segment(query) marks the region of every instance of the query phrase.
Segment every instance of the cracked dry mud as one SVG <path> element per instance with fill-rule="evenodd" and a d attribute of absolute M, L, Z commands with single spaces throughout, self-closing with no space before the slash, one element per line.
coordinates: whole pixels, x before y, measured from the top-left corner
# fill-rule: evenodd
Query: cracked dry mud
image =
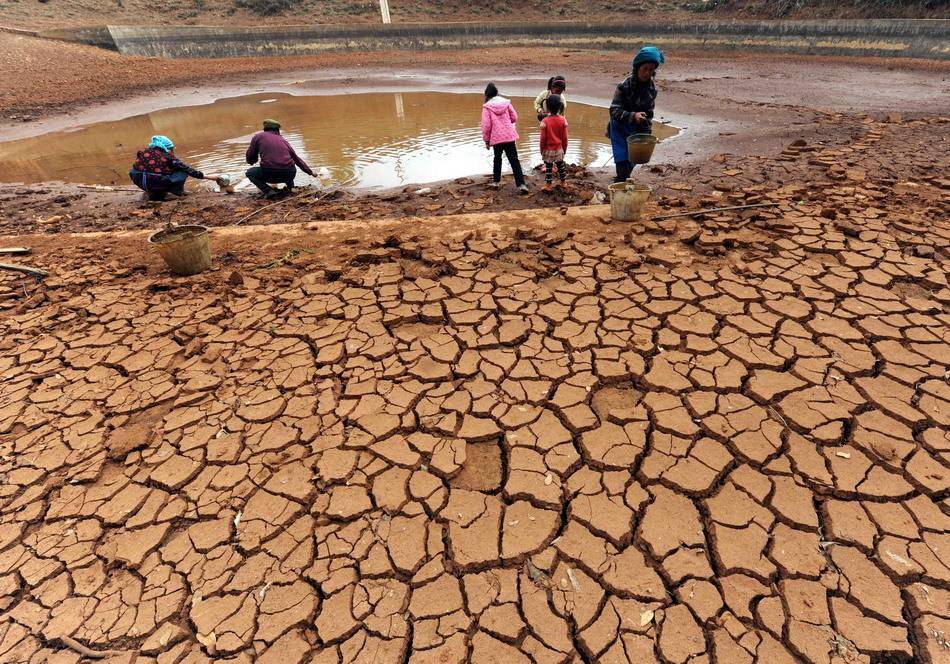
<path fill-rule="evenodd" d="M 792 185 L 753 196 L 781 203 L 776 209 L 643 229 L 623 239 L 528 228 L 416 241 L 399 237 L 365 251 L 340 273 L 286 267 L 280 277 L 174 280 L 104 278 L 106 256 L 66 264 L 3 321 L 0 396 L 0 661 L 73 662 L 108 650 L 108 661 L 168 664 L 226 659 L 266 662 L 603 662 L 726 663 L 950 661 L 950 436 L 947 180 L 936 172 L 889 184 L 839 165 L 882 148 L 886 128 L 869 122 L 849 144 L 783 156 L 810 160 L 826 174 L 807 187 Z M 714 256 L 727 245 L 743 246 L 745 259 L 727 267 Z M 917 207 L 892 210 L 894 188 L 910 191 Z"/>

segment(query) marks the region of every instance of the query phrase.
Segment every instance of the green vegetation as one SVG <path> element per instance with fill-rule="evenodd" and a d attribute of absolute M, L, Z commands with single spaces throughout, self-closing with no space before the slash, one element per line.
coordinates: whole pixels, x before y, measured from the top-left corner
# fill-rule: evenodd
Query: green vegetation
<path fill-rule="evenodd" d="M 925 15 L 947 7 L 947 0 L 842 0 L 836 1 L 822 0 L 694 0 L 686 4 L 687 9 L 697 12 L 709 12 L 714 11 L 765 18 L 836 16 L 863 16 L 869 18 L 878 18 Z"/>
<path fill-rule="evenodd" d="M 244 9 L 263 16 L 279 15 L 290 9 L 294 5 L 294 0 L 235 0 L 235 5 L 239 8 Z"/>

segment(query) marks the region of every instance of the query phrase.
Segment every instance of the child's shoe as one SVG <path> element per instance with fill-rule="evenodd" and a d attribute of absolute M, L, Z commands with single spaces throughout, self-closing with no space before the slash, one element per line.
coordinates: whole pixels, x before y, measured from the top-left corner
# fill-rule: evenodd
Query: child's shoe
<path fill-rule="evenodd" d="M 525 195 L 529 193 L 528 185 L 524 184 L 520 185 L 518 189 L 520 194 Z"/>

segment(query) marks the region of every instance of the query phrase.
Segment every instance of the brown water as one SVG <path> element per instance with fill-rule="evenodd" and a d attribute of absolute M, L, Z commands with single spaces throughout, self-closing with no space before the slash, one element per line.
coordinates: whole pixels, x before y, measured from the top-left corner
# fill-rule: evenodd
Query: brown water
<path fill-rule="evenodd" d="M 387 187 L 430 182 L 491 172 L 491 152 L 485 150 L 479 129 L 482 95 L 435 92 L 405 92 L 307 96 L 267 93 L 219 100 L 211 104 L 173 108 L 0 144 L 0 182 L 62 181 L 91 184 L 129 184 L 127 173 L 137 151 L 146 145 L 153 134 L 165 134 L 174 140 L 178 157 L 207 174 L 226 175 L 246 186 L 244 156 L 248 140 L 267 116 L 281 120 L 284 134 L 301 157 L 320 173 L 322 184 L 364 187 Z M 571 130 L 567 162 L 596 166 L 605 166 L 611 155 L 609 140 L 604 135 L 608 115 L 606 109 L 569 100 L 567 116 Z M 540 163 L 538 125 L 530 98 L 514 98 L 519 117 L 519 153 L 526 168 Z M 654 122 L 654 132 L 662 139 L 675 135 L 680 130 Z M 301 173 L 297 182 L 302 185 L 312 179 Z"/>

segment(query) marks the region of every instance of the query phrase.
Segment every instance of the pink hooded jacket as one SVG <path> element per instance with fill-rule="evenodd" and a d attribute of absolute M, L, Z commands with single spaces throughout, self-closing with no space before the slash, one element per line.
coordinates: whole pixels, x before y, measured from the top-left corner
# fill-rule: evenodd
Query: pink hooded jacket
<path fill-rule="evenodd" d="M 481 127 L 484 141 L 488 144 L 493 146 L 498 144 L 516 141 L 520 138 L 514 125 L 519 118 L 509 99 L 497 95 L 483 105 Z"/>

